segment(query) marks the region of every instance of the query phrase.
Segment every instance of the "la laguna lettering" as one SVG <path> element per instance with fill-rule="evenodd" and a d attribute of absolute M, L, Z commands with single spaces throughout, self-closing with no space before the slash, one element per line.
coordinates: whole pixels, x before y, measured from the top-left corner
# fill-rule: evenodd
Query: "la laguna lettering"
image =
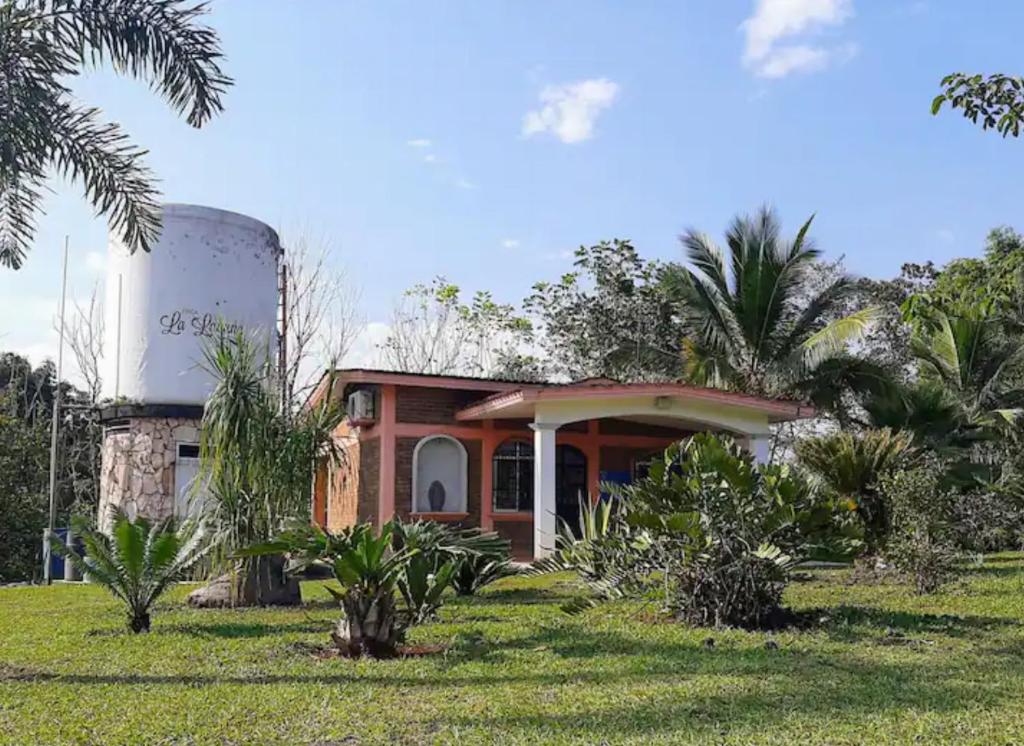
<path fill-rule="evenodd" d="M 163 315 L 158 319 L 162 335 L 179 336 L 190 330 L 192 336 L 211 338 L 217 329 L 222 328 L 229 334 L 235 334 L 243 330 L 243 326 L 236 322 L 229 322 L 219 318 L 210 313 L 202 313 L 189 309 L 179 309 Z"/>

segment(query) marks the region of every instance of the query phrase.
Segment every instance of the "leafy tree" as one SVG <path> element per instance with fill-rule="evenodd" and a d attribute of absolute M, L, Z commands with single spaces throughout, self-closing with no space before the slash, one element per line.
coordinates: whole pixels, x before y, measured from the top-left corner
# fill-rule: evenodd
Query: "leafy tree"
<path fill-rule="evenodd" d="M 1018 76 L 1011 76 L 999 73 L 986 76 L 979 74 L 969 74 L 957 72 L 944 77 L 941 82 L 943 91 L 932 100 L 932 114 L 936 115 L 947 102 L 953 110 L 960 109 L 964 117 L 977 124 L 980 118 L 983 130 L 994 129 L 1004 137 L 1011 135 L 1015 137 L 1019 136 L 1024 109 L 1024 80 Z"/>
<path fill-rule="evenodd" d="M 150 609 L 163 592 L 190 567 L 200 560 L 210 547 L 204 543 L 205 537 L 200 525 L 194 522 L 187 522 L 178 527 L 169 519 L 153 524 L 141 517 L 133 521 L 124 512 L 116 510 L 109 535 L 90 529 L 85 521 L 76 521 L 75 535 L 82 538 L 85 548 L 84 558 L 55 537 L 51 540 L 55 550 L 64 556 L 88 580 L 102 585 L 127 606 L 128 626 L 135 633 L 148 632 L 151 624 Z"/>
<path fill-rule="evenodd" d="M 271 361 L 259 341 L 240 333 L 230 334 L 222 329 L 204 349 L 205 366 L 218 381 L 205 407 L 200 438 L 200 477 L 197 482 L 208 495 L 205 506 L 218 565 L 232 563 L 233 574 L 232 603 L 243 605 L 262 603 L 298 603 L 298 585 L 285 583 L 282 562 L 271 557 L 245 558 L 236 567 L 233 563 L 235 551 L 271 539 L 289 519 L 308 518 L 316 458 L 331 460 L 342 457 L 331 436 L 343 416 L 343 411 L 332 397 L 325 397 L 317 404 L 293 414 L 282 410 Z"/>
<path fill-rule="evenodd" d="M 49 450 L 48 427 L 42 422 L 33 422 L 17 416 L 17 408 L 14 404 L 14 392 L 0 390 L 0 517 L 0 583 L 26 580 L 38 575 L 42 529 L 46 525 L 48 512 L 47 485 Z"/>
<path fill-rule="evenodd" d="M 808 237 L 811 218 L 801 228 L 793 242 L 783 241 L 775 212 L 765 207 L 754 217 L 736 217 L 726 234 L 727 254 L 706 235 L 690 229 L 682 238 L 692 269 L 683 270 L 674 283 L 682 299 L 686 336 L 683 343 L 685 377 L 691 382 L 767 396 L 784 396 L 810 399 L 820 407 L 839 411 L 838 392 L 848 388 L 874 388 L 885 375 L 880 367 L 849 354 L 847 347 L 865 333 L 875 316 L 875 308 L 862 309 L 829 321 L 830 312 L 853 290 L 853 280 L 844 274 L 819 291 L 809 292 L 808 273 L 820 255 Z"/>
<path fill-rule="evenodd" d="M 575 253 L 575 271 L 566 274 L 556 283 L 539 282 L 523 304 L 544 331 L 540 339 L 554 372 L 574 380 L 589 377 L 604 377 L 624 381 L 673 379 L 678 377 L 682 332 L 678 316 L 678 301 L 664 280 L 671 266 L 642 259 L 629 241 L 616 239 L 587 247 L 580 246 Z"/>
<path fill-rule="evenodd" d="M 131 249 L 149 249 L 159 230 L 158 194 L 151 174 L 142 161 L 145 151 L 133 145 L 119 124 L 102 121 L 100 109 L 77 104 L 67 81 L 104 61 L 118 73 L 144 80 L 194 127 L 201 127 L 222 109 L 221 96 L 232 81 L 220 69 L 221 54 L 218 34 L 198 21 L 206 11 L 206 4 L 167 0 L 0 0 L 0 121 L 0 265 L 19 269 L 32 242 L 47 172 L 51 169 L 81 184 L 94 208 L 106 215 Z"/>
<path fill-rule="evenodd" d="M 401 302 L 393 311 L 389 334 L 381 346 L 385 363 L 390 369 L 416 373 L 469 375 L 539 381 L 545 374 L 538 360 L 523 351 L 533 342 L 533 330 L 529 320 L 517 315 L 512 305 L 495 303 L 490 292 L 478 291 L 468 304 L 463 302 L 460 288 L 443 277 L 437 277 L 429 285 L 419 284 L 406 291 Z"/>

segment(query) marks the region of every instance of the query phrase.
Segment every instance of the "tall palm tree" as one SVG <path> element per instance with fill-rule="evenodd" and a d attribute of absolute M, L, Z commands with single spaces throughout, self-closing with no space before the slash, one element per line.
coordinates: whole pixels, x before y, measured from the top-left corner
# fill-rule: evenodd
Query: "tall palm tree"
<path fill-rule="evenodd" d="M 685 375 L 691 382 L 769 396 L 797 396 L 827 407 L 837 407 L 836 392 L 851 386 L 872 387 L 885 377 L 882 369 L 847 353 L 847 345 L 865 332 L 875 315 L 875 309 L 866 309 L 829 321 L 852 288 L 852 279 L 842 275 L 823 288 L 813 288 L 807 273 L 820 255 L 807 235 L 814 217 L 805 222 L 792 242 L 781 239 L 778 219 L 771 209 L 765 206 L 754 216 L 736 217 L 726 233 L 727 253 L 705 234 L 690 229 L 682 238 L 691 266 L 677 283 L 682 295 L 688 337 L 684 341 Z"/>
<path fill-rule="evenodd" d="M 118 124 L 102 121 L 100 109 L 78 104 L 66 82 L 84 71 L 106 62 L 120 74 L 144 80 L 194 127 L 201 127 L 223 108 L 221 96 L 232 81 L 220 70 L 220 40 L 215 32 L 199 22 L 207 5 L 183 0 L 0 0 L 0 266 L 20 268 L 33 238 L 47 173 L 51 169 L 80 184 L 97 212 L 104 213 L 130 248 L 148 250 L 159 232 L 158 193 L 152 175 L 142 161 L 146 151 L 136 147 Z"/>

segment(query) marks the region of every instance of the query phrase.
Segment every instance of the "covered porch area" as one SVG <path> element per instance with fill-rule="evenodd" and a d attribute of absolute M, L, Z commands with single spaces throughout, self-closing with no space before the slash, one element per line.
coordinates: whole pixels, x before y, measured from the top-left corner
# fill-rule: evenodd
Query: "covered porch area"
<path fill-rule="evenodd" d="M 539 559 L 553 552 L 559 517 L 573 525 L 581 499 L 597 500 L 604 482 L 624 483 L 644 474 L 649 460 L 673 442 L 702 431 L 730 433 L 760 460 L 768 460 L 772 424 L 814 415 L 812 409 L 794 402 L 772 400 L 674 383 L 626 384 L 600 380 L 539 388 L 523 388 L 494 395 L 457 411 L 456 420 L 482 428 L 480 526 L 497 531 L 511 540 L 519 559 Z"/>

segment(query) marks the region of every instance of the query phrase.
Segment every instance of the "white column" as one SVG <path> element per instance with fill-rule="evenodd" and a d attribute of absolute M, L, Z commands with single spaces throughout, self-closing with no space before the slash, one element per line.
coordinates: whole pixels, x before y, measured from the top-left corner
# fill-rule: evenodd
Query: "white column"
<path fill-rule="evenodd" d="M 545 423 L 534 423 L 530 425 L 534 432 L 534 559 L 541 559 L 550 555 L 555 548 L 556 526 L 555 470 L 557 425 Z"/>
<path fill-rule="evenodd" d="M 749 436 L 750 450 L 756 463 L 761 464 L 769 463 L 771 455 L 772 437 L 771 433 L 762 433 L 760 434 L 753 434 Z"/>

